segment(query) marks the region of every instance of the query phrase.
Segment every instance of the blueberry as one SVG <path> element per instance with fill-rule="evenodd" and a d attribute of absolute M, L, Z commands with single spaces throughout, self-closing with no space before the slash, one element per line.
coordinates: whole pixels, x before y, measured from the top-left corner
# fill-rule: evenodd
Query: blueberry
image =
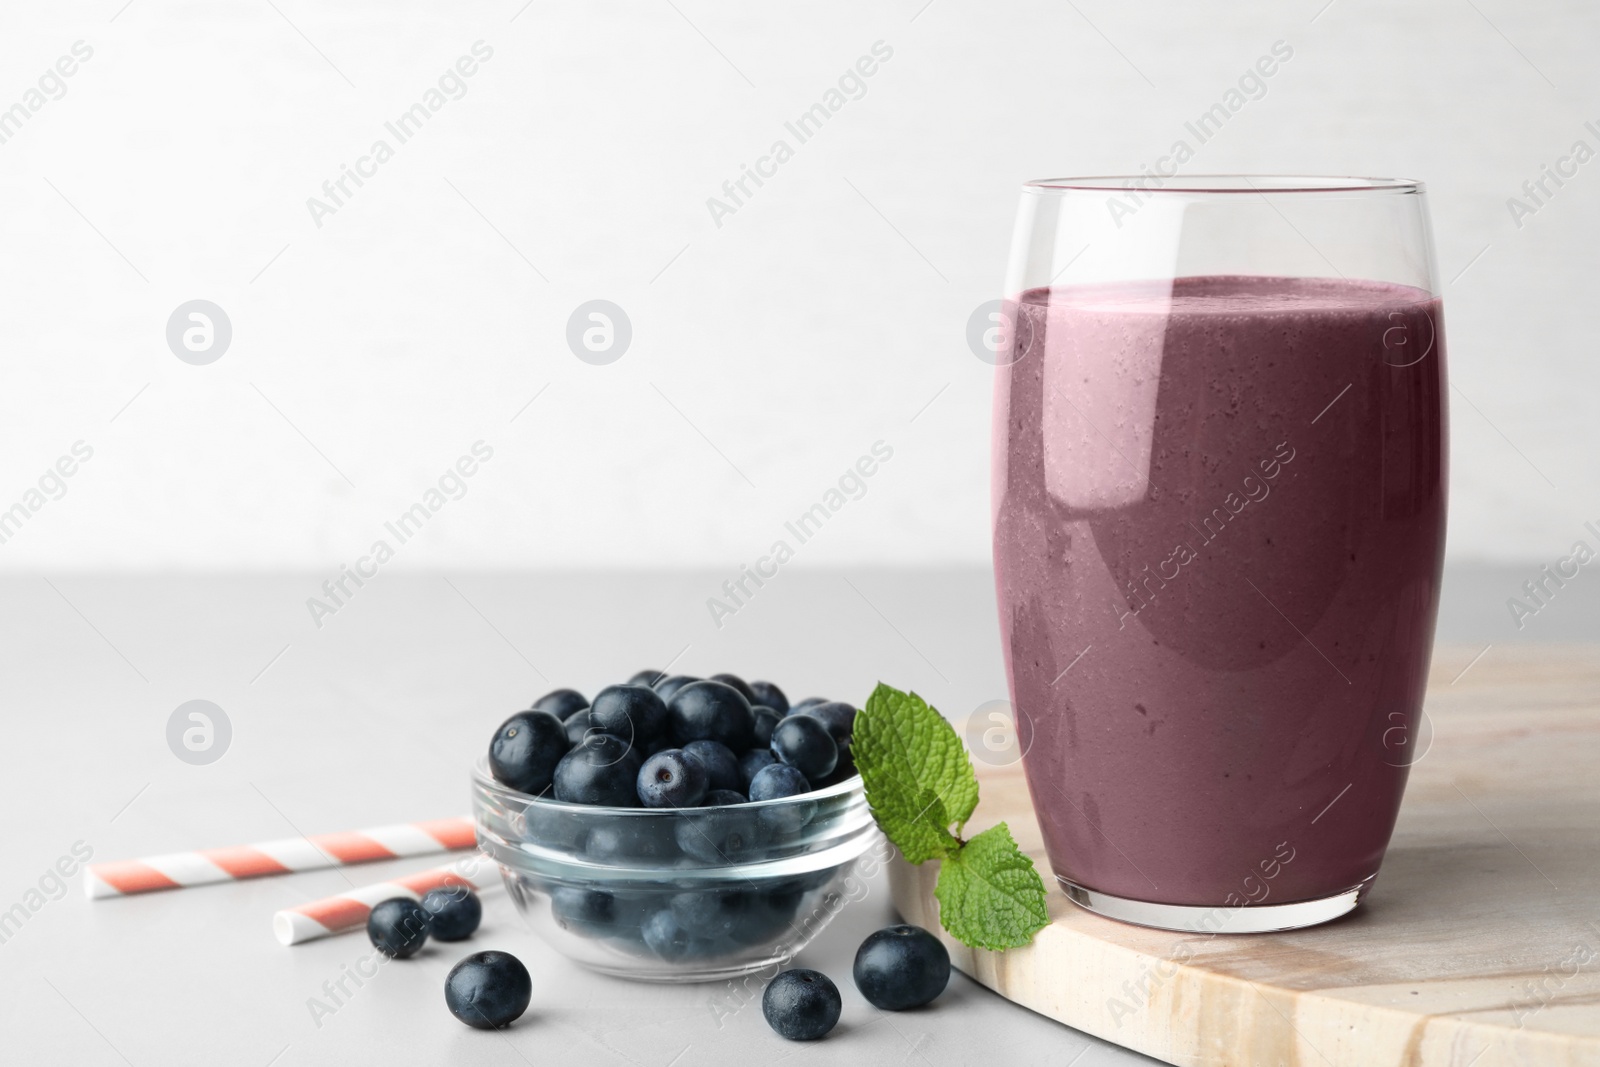
<path fill-rule="evenodd" d="M 639 803 L 635 782 L 642 761 L 625 741 L 606 733 L 592 733 L 563 757 L 557 766 L 553 778 L 555 796 L 558 800 L 573 803 L 627 807 L 638 807 Z"/>
<path fill-rule="evenodd" d="M 779 973 L 767 986 L 762 999 L 763 1012 L 767 1022 L 780 1036 L 790 1040 L 813 1040 L 823 1037 L 833 1029 L 841 1014 L 842 1000 L 836 985 L 825 975 L 810 969 L 796 968 Z"/>
<path fill-rule="evenodd" d="M 689 954 L 694 936 L 679 922 L 669 907 L 656 912 L 648 917 L 641 926 L 641 935 L 646 945 L 657 955 L 665 960 L 678 960 Z"/>
<path fill-rule="evenodd" d="M 722 683 L 735 689 L 752 705 L 757 702 L 752 688 L 741 678 L 735 675 L 727 673 L 719 673 L 711 676 L 710 680 Z"/>
<path fill-rule="evenodd" d="M 811 785 L 796 768 L 780 763 L 775 763 L 761 770 L 751 782 L 749 795 L 752 802 L 798 797 L 811 790 Z M 763 808 L 757 812 L 758 823 L 776 836 L 796 833 L 806 825 L 816 813 L 815 802 L 804 801 L 792 802 Z"/>
<path fill-rule="evenodd" d="M 489 750 L 488 763 L 491 774 L 497 781 L 511 789 L 534 795 L 542 794 L 550 785 L 555 767 L 571 746 L 562 721 L 551 712 L 528 709 L 511 716 L 496 731 Z"/>
<path fill-rule="evenodd" d="M 709 776 L 708 789 L 742 791 L 744 784 L 740 777 L 738 760 L 727 746 L 714 741 L 691 741 L 683 747 L 683 752 L 700 762 Z"/>
<path fill-rule="evenodd" d="M 827 698 L 821 697 L 810 697 L 795 704 L 790 705 L 785 713 L 786 717 L 798 714 L 811 707 L 830 702 Z"/>
<path fill-rule="evenodd" d="M 740 890 L 704 889 L 678 893 L 672 896 L 669 907 L 678 924 L 697 938 L 718 939 L 731 937 L 750 904 L 750 894 Z"/>
<path fill-rule="evenodd" d="M 654 888 L 639 892 L 619 891 L 607 894 L 613 897 L 611 926 L 606 929 L 598 929 L 595 934 L 630 943 L 630 947 L 642 945 L 641 928 L 642 921 L 655 910 L 661 906 L 662 894 Z"/>
<path fill-rule="evenodd" d="M 821 781 L 837 766 L 838 748 L 823 721 L 804 714 L 788 716 L 774 729 L 770 748 L 778 760 L 798 769 L 807 779 Z"/>
<path fill-rule="evenodd" d="M 754 717 L 748 702 L 735 688 L 716 681 L 701 681 L 688 684 L 674 694 L 668 703 L 673 736 L 682 744 L 698 740 L 718 741 L 734 751 L 742 751 L 752 746 L 754 731 Z"/>
<path fill-rule="evenodd" d="M 858 772 L 850 746 L 846 746 L 839 752 L 839 757 L 833 772 L 817 784 L 817 788 L 824 788 L 847 780 L 856 776 Z"/>
<path fill-rule="evenodd" d="M 901 924 L 874 932 L 861 944 L 854 961 L 853 976 L 858 989 L 867 1000 L 880 1009 L 897 1011 L 926 1005 L 940 995 L 948 983 L 951 967 L 947 950 L 937 937 L 920 927 Z"/>
<path fill-rule="evenodd" d="M 551 805 L 535 802 L 527 804 L 524 810 L 522 840 L 550 849 L 571 850 L 579 845 L 585 832 L 582 823 L 572 817 L 571 813 Z"/>
<path fill-rule="evenodd" d="M 375 906 L 369 914 L 366 926 L 369 939 L 376 949 L 387 957 L 399 959 L 410 958 L 421 949 L 429 936 L 431 923 L 430 914 L 418 902 L 406 897 L 396 897 L 381 902 Z"/>
<path fill-rule="evenodd" d="M 481 921 L 482 907 L 478 896 L 464 884 L 431 889 L 424 894 L 420 902 L 423 909 L 429 913 L 431 922 L 430 931 L 432 937 L 441 942 L 452 942 L 466 939 L 476 931 Z"/>
<path fill-rule="evenodd" d="M 753 748 L 739 758 L 739 766 L 741 786 L 747 793 L 751 782 L 762 769 L 777 762 L 770 749 L 762 748 Z"/>
<path fill-rule="evenodd" d="M 504 1028 L 522 1015 L 531 1001 L 532 983 L 528 970 L 516 957 L 504 952 L 491 950 L 473 954 L 461 960 L 450 971 L 445 984 L 446 1003 L 452 1014 L 467 1025 L 482 1029 Z"/>
<path fill-rule="evenodd" d="M 783 691 L 777 686 L 770 682 L 757 680 L 750 683 L 750 688 L 755 696 L 751 703 L 773 708 L 781 717 L 788 711 L 789 703 Z"/>
<path fill-rule="evenodd" d="M 663 733 L 667 720 L 666 704 L 656 692 L 646 686 L 624 685 L 607 687 L 598 694 L 589 710 L 590 721 L 594 727 L 629 741 L 641 747 Z"/>
<path fill-rule="evenodd" d="M 579 711 L 589 706 L 589 702 L 579 691 L 564 688 L 551 691 L 533 702 L 532 709 L 549 711 L 564 721 Z"/>
<path fill-rule="evenodd" d="M 731 936 L 739 944 L 752 945 L 768 942 L 786 932 L 795 932 L 796 928 L 794 921 L 804 894 L 785 885 L 775 887 L 760 893 L 753 893 L 749 905 L 742 913 Z"/>
<path fill-rule="evenodd" d="M 575 713 L 565 720 L 563 724 L 570 745 L 575 746 L 582 743 L 584 739 L 593 729 L 590 713 L 586 708 Z"/>
<path fill-rule="evenodd" d="M 852 735 L 854 721 L 857 711 L 853 706 L 843 702 L 825 702 L 805 709 L 800 713 L 821 720 L 838 746 L 842 746 L 848 743 Z"/>
<path fill-rule="evenodd" d="M 763 705 L 759 705 L 752 708 L 754 719 L 753 745 L 758 748 L 765 748 L 770 744 L 771 732 L 782 718 L 781 713 L 770 707 Z"/>
<path fill-rule="evenodd" d="M 667 676 L 661 671 L 650 669 L 638 671 L 629 678 L 627 684 L 653 687 L 658 681 L 664 680 Z"/>
<path fill-rule="evenodd" d="M 584 854 L 592 860 L 609 865 L 624 861 L 632 862 L 641 859 L 663 861 L 678 855 L 671 829 L 656 825 L 654 821 L 642 818 L 616 818 L 590 828 L 584 838 Z"/>
<path fill-rule="evenodd" d="M 619 911 L 615 897 L 611 893 L 600 890 L 566 886 L 559 886 L 551 890 L 551 905 L 553 918 L 562 929 L 588 937 L 593 937 L 610 930 L 616 923 Z"/>
<path fill-rule="evenodd" d="M 729 790 L 710 790 L 702 802 L 702 807 L 711 807 L 743 804 L 748 802 L 748 797 L 740 792 Z"/>
<path fill-rule="evenodd" d="M 772 800 L 797 796 L 810 791 L 812 786 L 802 773 L 794 767 L 783 763 L 774 763 L 759 771 L 752 779 L 748 794 L 751 802 Z"/>
<path fill-rule="evenodd" d="M 692 676 L 682 675 L 674 675 L 659 680 L 652 686 L 663 700 L 669 702 L 676 692 L 689 684 L 701 680 Z"/>
<path fill-rule="evenodd" d="M 679 818 L 675 830 L 676 842 L 685 854 L 703 863 L 717 865 L 740 862 L 759 850 L 764 841 L 765 833 L 752 812 L 734 807 L 700 808 Z"/>
<path fill-rule="evenodd" d="M 678 749 L 667 749 L 649 757 L 642 765 L 637 776 L 636 785 L 639 800 L 647 808 L 677 808 L 696 807 L 701 803 L 710 787 L 710 779 L 706 765 L 694 754 Z"/>

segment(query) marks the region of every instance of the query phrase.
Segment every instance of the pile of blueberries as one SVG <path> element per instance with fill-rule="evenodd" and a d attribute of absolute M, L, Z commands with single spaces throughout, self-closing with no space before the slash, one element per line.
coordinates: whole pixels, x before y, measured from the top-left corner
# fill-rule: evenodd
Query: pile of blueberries
<path fill-rule="evenodd" d="M 754 802 L 796 797 L 855 776 L 850 743 L 856 708 L 817 697 L 791 705 L 778 686 L 722 673 L 707 679 L 645 671 L 599 692 L 591 703 L 573 689 L 557 689 L 506 720 L 495 733 L 487 760 L 492 777 L 508 788 L 569 803 L 628 809 L 683 809 L 682 818 L 664 821 L 572 819 L 557 809 L 527 809 L 529 839 L 595 864 L 662 868 L 730 865 L 746 859 L 803 851 L 805 828 L 822 826 L 825 816 L 813 802 L 755 807 Z M 736 957 L 753 951 L 789 930 L 809 894 L 829 882 L 833 868 L 779 878 L 746 877 L 738 887 L 696 887 L 690 882 L 543 884 L 556 924 L 566 932 L 631 955 L 671 962 Z"/>
<path fill-rule="evenodd" d="M 707 679 L 645 671 L 600 692 L 592 703 L 572 689 L 557 689 L 506 720 L 494 734 L 487 762 L 494 779 L 511 789 L 568 803 L 623 808 L 689 809 L 671 840 L 629 833 L 624 818 L 591 825 L 569 838 L 572 820 L 553 818 L 538 826 L 531 807 L 529 833 L 544 843 L 577 850 L 594 861 L 730 863 L 745 853 L 793 839 L 816 814 L 815 803 L 739 809 L 746 804 L 797 796 L 847 780 L 857 773 L 849 750 L 856 708 L 816 697 L 791 705 L 778 686 L 722 673 Z M 748 888 L 687 889 L 669 884 L 635 891 L 568 885 L 548 886 L 555 918 L 562 927 L 581 936 L 625 942 L 666 961 L 759 945 L 789 927 L 806 893 L 828 882 L 831 870 L 746 883 Z M 852 975 L 863 997 L 883 1011 L 925 1006 L 944 991 L 950 975 L 949 955 L 936 937 L 916 926 L 895 926 L 871 934 L 857 952 Z M 377 904 L 369 915 L 366 932 L 376 949 L 392 959 L 411 958 L 430 939 L 453 942 L 471 937 L 481 923 L 482 905 L 470 888 L 454 886 L 429 891 L 418 901 L 400 896 Z M 516 956 L 493 950 L 467 955 L 449 973 L 445 986 L 446 1005 L 459 1020 L 478 1028 L 501 1028 L 522 1016 L 532 1000 L 532 976 Z M 763 993 L 763 1014 L 774 1032 L 793 1040 L 818 1039 L 834 1029 L 843 1001 L 833 981 L 815 970 L 791 969 L 776 975 Z"/>
<path fill-rule="evenodd" d="M 796 796 L 855 776 L 849 745 L 856 711 L 850 704 L 813 697 L 791 706 L 781 689 L 767 681 L 748 683 L 729 673 L 705 679 L 642 670 L 626 683 L 601 689 L 592 703 L 574 689 L 555 689 L 505 721 L 495 733 L 488 755 L 492 777 L 509 788 L 566 802 L 617 807 L 682 808 L 731 805 Z"/>
<path fill-rule="evenodd" d="M 369 914 L 366 927 L 369 940 L 380 953 L 392 959 L 408 959 L 421 950 L 430 937 L 443 943 L 467 940 L 478 928 L 482 915 L 481 901 L 469 887 L 456 885 L 430 889 L 419 901 L 406 897 L 391 898 L 378 903 Z M 471 954 L 457 963 L 446 978 L 445 993 L 448 1009 L 461 1021 L 479 1029 L 503 1028 L 522 1015 L 531 1001 L 532 983 L 528 969 L 510 953 L 490 950 Z"/>

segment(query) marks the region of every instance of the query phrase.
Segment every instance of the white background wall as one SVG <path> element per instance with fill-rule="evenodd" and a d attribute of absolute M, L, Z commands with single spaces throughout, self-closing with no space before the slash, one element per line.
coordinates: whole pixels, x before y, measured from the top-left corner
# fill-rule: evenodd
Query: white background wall
<path fill-rule="evenodd" d="M 495 457 L 398 557 L 396 566 L 712 565 L 749 563 L 877 439 L 895 450 L 866 493 L 799 555 L 804 564 L 986 562 L 989 370 L 965 346 L 968 313 L 998 292 L 1019 181 L 1054 174 L 1125 172 L 1155 158 L 1280 38 L 1295 55 L 1188 170 L 1400 174 L 1430 182 L 1454 376 L 1451 557 L 1533 561 L 1558 555 L 1600 511 L 1593 317 L 1600 162 L 1593 162 L 1518 229 L 1505 201 L 1581 137 L 1598 150 L 1597 8 L 1575 0 L 1529 6 L 1498 0 L 1239 2 L 826 2 L 786 8 L 706 0 L 612 2 L 311 0 L 39 0 L 0 7 L 0 109 L 17 101 L 79 39 L 95 54 L 0 150 L 0 290 L 5 388 L 0 391 L 0 508 L 14 501 L 79 438 L 95 455 L 0 551 L 3 569 L 334 567 L 354 559 L 476 439 L 491 443 Z M 894 55 L 810 143 L 719 229 L 705 203 L 881 39 Z M 305 204 L 481 38 L 494 58 L 335 215 L 315 226 Z M 635 328 L 631 350 L 609 367 L 580 363 L 563 341 L 570 311 L 595 296 L 624 306 Z M 193 297 L 216 301 L 233 321 L 232 348 L 209 367 L 180 363 L 163 339 L 168 314 Z"/>

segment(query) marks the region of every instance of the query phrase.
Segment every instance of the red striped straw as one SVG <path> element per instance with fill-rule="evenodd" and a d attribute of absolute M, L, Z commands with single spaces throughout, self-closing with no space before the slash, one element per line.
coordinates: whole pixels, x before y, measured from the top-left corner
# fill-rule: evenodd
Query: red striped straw
<path fill-rule="evenodd" d="M 474 825 L 470 816 L 392 825 L 357 831 L 279 840 L 246 846 L 177 853 L 134 860 L 93 864 L 85 869 L 85 893 L 93 899 L 193 886 L 471 848 L 476 847 Z"/>
<path fill-rule="evenodd" d="M 273 920 L 274 935 L 283 945 L 292 945 L 364 927 L 371 909 L 380 902 L 397 897 L 408 897 L 416 901 L 430 889 L 451 886 L 462 886 L 482 892 L 500 884 L 495 865 L 485 856 L 478 854 L 446 865 L 392 881 L 373 884 L 275 913 Z"/>

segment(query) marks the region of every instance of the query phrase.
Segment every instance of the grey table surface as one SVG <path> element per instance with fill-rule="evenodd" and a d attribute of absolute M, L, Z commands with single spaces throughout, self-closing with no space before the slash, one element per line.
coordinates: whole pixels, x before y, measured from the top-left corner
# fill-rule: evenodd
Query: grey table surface
<path fill-rule="evenodd" d="M 849 983 L 849 963 L 862 937 L 893 919 L 882 876 L 798 960 L 833 975 L 844 993 L 843 1021 L 825 1042 L 789 1045 L 768 1031 L 757 1005 L 724 983 L 650 986 L 592 975 L 560 958 L 524 930 L 503 892 L 487 896 L 484 928 L 466 946 L 431 946 L 417 959 L 388 966 L 320 1018 L 309 1005 L 369 948 L 358 933 L 284 949 L 270 936 L 274 910 L 433 864 L 423 858 L 90 903 L 77 879 L 61 894 L 47 872 L 76 845 L 103 861 L 466 813 L 466 771 L 502 717 L 556 684 L 591 690 L 647 666 L 772 678 L 796 697 L 818 693 L 859 702 L 878 679 L 920 691 L 954 720 L 1006 693 L 988 572 L 948 571 L 782 572 L 718 627 L 705 608 L 726 574 L 380 574 L 317 626 L 306 606 L 326 575 L 5 576 L 0 660 L 8 685 L 0 759 L 6 847 L 0 853 L 0 911 L 44 900 L 0 945 L 0 1061 L 22 1064 L 94 1064 L 561 1063 L 653 1065 L 796 1062 L 1137 1064 L 1154 1062 L 1016 1007 L 958 974 L 934 1008 L 895 1016 L 871 1009 Z M 1577 583 L 1517 631 L 1503 603 L 1537 567 L 1452 571 L 1448 583 L 1440 639 L 1480 644 L 1600 638 L 1600 589 Z M 476 1032 L 452 1020 L 442 1003 L 442 977 L 460 955 L 488 946 L 515 952 L 534 972 L 534 1003 L 522 1021 L 503 1033 Z M 233 728 L 227 754 L 206 767 L 182 763 L 166 746 L 166 721 L 178 704 L 200 697 L 223 707 Z"/>

